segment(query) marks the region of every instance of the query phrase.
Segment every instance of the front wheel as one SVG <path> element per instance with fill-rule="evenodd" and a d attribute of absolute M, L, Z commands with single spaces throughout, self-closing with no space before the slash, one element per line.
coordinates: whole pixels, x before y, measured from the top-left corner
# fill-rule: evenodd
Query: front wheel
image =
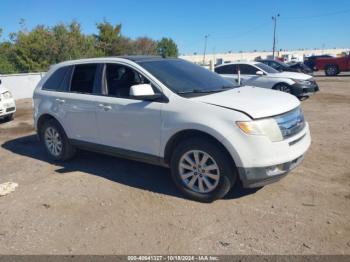
<path fill-rule="evenodd" d="M 184 195 L 191 199 L 202 202 L 211 202 L 225 196 L 235 183 L 237 177 L 235 168 L 227 155 L 224 153 L 222 148 L 214 143 L 201 139 L 193 138 L 183 142 L 177 146 L 172 156 L 170 165 L 172 177 L 176 185 Z"/>
<path fill-rule="evenodd" d="M 288 84 L 280 83 L 282 84 L 278 84 L 273 88 L 276 90 L 283 91 L 281 92 L 291 93 L 291 88 Z"/>

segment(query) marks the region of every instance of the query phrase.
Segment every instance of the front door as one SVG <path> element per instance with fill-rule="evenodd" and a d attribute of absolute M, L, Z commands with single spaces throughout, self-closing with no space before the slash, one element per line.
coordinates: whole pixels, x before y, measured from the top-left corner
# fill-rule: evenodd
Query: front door
<path fill-rule="evenodd" d="M 150 83 L 148 80 L 135 70 L 125 65 L 112 63 L 114 64 L 106 64 L 103 77 L 105 85 L 104 90 L 105 94 L 96 98 L 98 109 L 96 114 L 97 118 L 97 125 L 99 129 L 99 143 L 107 146 L 151 155 L 155 156 L 159 156 L 160 144 L 161 116 L 161 111 L 162 103 L 153 101 L 145 101 L 133 99 L 129 97 L 130 86 L 138 84 Z"/>
<path fill-rule="evenodd" d="M 265 74 L 263 75 L 257 75 L 256 73 L 257 71 L 261 71 L 260 69 L 254 66 L 247 64 L 238 64 L 241 76 L 241 83 L 244 85 L 254 86 L 266 88 L 271 88 L 271 84 Z"/>

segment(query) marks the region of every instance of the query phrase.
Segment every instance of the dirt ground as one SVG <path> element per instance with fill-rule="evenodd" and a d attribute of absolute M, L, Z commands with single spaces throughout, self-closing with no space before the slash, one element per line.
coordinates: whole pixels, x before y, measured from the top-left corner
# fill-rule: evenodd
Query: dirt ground
<path fill-rule="evenodd" d="M 238 183 L 225 199 L 209 204 L 198 203 L 184 199 L 174 187 L 167 169 L 140 163 L 83 151 L 71 162 L 59 165 L 51 163 L 37 140 L 32 127 L 31 100 L 18 101 L 18 113 L 14 121 L 0 124 L 0 183 L 11 181 L 19 184 L 15 192 L 0 198 L 0 254 L 350 254 L 350 76 L 316 77 L 322 91 L 302 103 L 306 117 L 310 124 L 313 142 L 302 165 L 279 182 L 257 190 L 244 190 Z"/>

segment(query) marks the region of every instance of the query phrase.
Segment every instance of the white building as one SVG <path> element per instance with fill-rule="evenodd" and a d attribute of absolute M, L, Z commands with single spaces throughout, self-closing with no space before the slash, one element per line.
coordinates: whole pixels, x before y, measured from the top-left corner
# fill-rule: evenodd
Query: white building
<path fill-rule="evenodd" d="M 214 64 L 227 62 L 231 61 L 246 60 L 250 61 L 259 58 L 263 59 L 272 57 L 272 51 L 257 51 L 255 52 L 234 52 L 226 53 L 206 54 L 205 59 L 205 64 L 209 64 L 211 62 Z M 295 50 L 281 51 L 277 51 L 276 57 L 290 57 L 288 58 L 294 57 L 298 60 L 303 60 L 304 56 L 327 54 L 336 56 L 344 52 L 349 52 L 350 48 L 337 48 L 335 49 L 315 49 Z M 198 54 L 194 55 L 185 55 L 179 57 L 181 58 L 195 63 L 202 64 L 203 62 L 203 54 Z"/>

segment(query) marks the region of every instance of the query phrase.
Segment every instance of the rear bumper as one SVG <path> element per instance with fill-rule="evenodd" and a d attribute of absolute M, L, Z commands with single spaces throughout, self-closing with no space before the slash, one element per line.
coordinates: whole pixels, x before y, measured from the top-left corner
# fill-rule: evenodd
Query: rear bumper
<path fill-rule="evenodd" d="M 292 84 L 292 94 L 298 97 L 310 96 L 319 91 L 319 86 L 316 84 L 311 86 L 309 85 L 294 84 L 293 86 Z"/>

